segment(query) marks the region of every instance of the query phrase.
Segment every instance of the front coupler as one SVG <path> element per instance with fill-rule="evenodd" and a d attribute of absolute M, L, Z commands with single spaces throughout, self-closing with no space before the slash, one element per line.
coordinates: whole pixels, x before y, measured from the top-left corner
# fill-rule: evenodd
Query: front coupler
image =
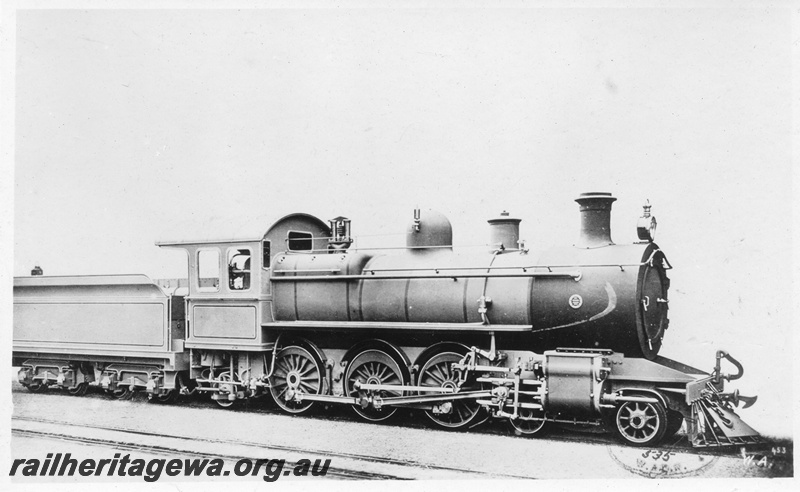
<path fill-rule="evenodd" d="M 721 350 L 716 353 L 716 364 L 713 373 L 708 377 L 699 379 L 686 385 L 686 403 L 691 407 L 691 418 L 687 419 L 688 425 L 687 429 L 691 444 L 696 447 L 713 447 L 759 443 L 764 441 L 759 433 L 742 421 L 734 411 L 735 407 L 742 403 L 744 408 L 752 406 L 758 398 L 740 396 L 738 390 L 731 393 L 724 393 L 724 380 L 731 381 L 741 378 L 744 372 L 743 366 L 727 352 Z M 727 360 L 737 368 L 736 374 L 722 374 L 721 364 L 722 358 Z"/>

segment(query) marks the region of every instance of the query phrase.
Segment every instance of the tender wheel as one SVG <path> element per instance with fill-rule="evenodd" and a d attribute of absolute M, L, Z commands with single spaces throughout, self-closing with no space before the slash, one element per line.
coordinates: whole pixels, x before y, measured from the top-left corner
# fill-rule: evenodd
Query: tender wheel
<path fill-rule="evenodd" d="M 173 389 L 161 394 L 153 395 L 149 401 L 161 404 L 169 404 L 174 402 L 177 398 L 179 392 L 177 389 Z"/>
<path fill-rule="evenodd" d="M 657 444 L 665 435 L 667 428 L 667 419 L 665 410 L 660 403 L 638 402 L 625 402 L 617 410 L 614 421 L 616 434 L 625 442 L 634 446 L 645 446 Z"/>
<path fill-rule="evenodd" d="M 127 400 L 132 398 L 133 392 L 129 386 L 117 386 L 115 390 L 109 391 L 109 394 L 114 398 L 118 400 Z"/>
<path fill-rule="evenodd" d="M 420 371 L 418 379 L 418 386 L 424 386 L 448 388 L 456 392 L 463 391 L 478 390 L 477 386 L 468 384 L 458 389 L 458 376 L 452 368 L 452 364 L 461 360 L 463 355 L 453 352 L 443 352 L 434 356 L 424 364 Z M 426 415 L 438 426 L 448 429 L 457 429 L 468 427 L 480 418 L 480 405 L 474 400 L 456 400 L 447 403 L 452 407 L 449 413 L 436 413 L 432 411 L 425 411 Z M 434 393 L 420 392 L 419 394 L 430 395 Z"/>
<path fill-rule="evenodd" d="M 86 394 L 88 390 L 89 384 L 85 382 L 80 383 L 73 388 L 68 388 L 67 390 L 70 395 L 75 396 L 82 396 Z"/>
<path fill-rule="evenodd" d="M 221 391 L 221 393 L 226 393 L 228 394 L 236 392 L 236 385 L 226 383 L 215 383 L 215 387 L 219 388 Z M 235 400 L 221 399 L 217 399 L 216 402 L 220 407 L 225 408 L 229 408 L 235 404 Z M 222 381 L 231 381 L 233 380 L 229 372 L 224 372 L 216 376 L 216 379 Z"/>
<path fill-rule="evenodd" d="M 354 387 L 355 382 L 374 384 L 393 385 L 404 385 L 405 381 L 400 367 L 396 361 L 384 351 L 377 349 L 369 349 L 358 353 L 348 365 L 344 381 L 344 390 L 346 395 L 358 398 L 358 392 Z M 397 407 L 389 407 L 378 409 L 369 406 L 363 409 L 359 404 L 352 407 L 358 415 L 366 420 L 374 422 L 386 420 L 397 411 Z M 387 391 L 383 390 L 376 393 L 382 398 L 402 396 L 403 391 Z"/>
<path fill-rule="evenodd" d="M 306 394 L 321 394 L 323 387 L 324 370 L 320 361 L 308 350 L 300 346 L 293 345 L 284 348 L 276 355 L 275 369 L 270 381 L 270 392 L 275 402 L 283 411 L 293 414 L 301 414 L 307 412 L 313 407 L 314 403 L 309 401 L 296 402 L 291 399 L 292 395 L 299 391 Z"/>
<path fill-rule="evenodd" d="M 182 381 L 183 379 L 182 375 L 178 373 L 175 378 L 174 384 L 175 388 L 160 394 L 150 396 L 149 401 L 154 403 L 167 404 L 173 403 L 177 398 L 180 393 L 181 389 L 183 385 Z"/>
<path fill-rule="evenodd" d="M 524 408 L 519 410 L 519 414 L 520 418 L 510 421 L 516 435 L 541 435 L 545 433 L 548 427 L 546 420 L 523 420 L 527 418 L 543 418 L 544 416 L 543 412 L 534 410 L 532 409 Z"/>
<path fill-rule="evenodd" d="M 27 389 L 31 392 L 36 393 L 40 393 L 46 391 L 48 387 L 46 384 L 40 382 L 36 382 L 26 386 Z"/>

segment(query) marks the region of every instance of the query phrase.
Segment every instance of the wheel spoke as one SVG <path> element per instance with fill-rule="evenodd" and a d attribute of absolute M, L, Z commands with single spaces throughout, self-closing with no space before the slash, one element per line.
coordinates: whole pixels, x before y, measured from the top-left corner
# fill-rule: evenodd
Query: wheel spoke
<path fill-rule="evenodd" d="M 402 386 L 405 382 L 402 375 L 399 371 L 399 366 L 389 354 L 374 348 L 365 350 L 355 355 L 346 371 L 344 391 L 350 396 L 358 396 L 358 391 L 354 388 L 356 380 L 362 383 L 376 383 L 382 385 Z M 397 408 L 389 406 L 381 409 L 376 409 L 372 407 L 363 408 L 359 405 L 353 405 L 353 410 L 361 417 L 370 421 L 381 421 L 387 419 L 396 412 Z M 383 398 L 403 395 L 403 390 L 380 390 L 375 393 Z"/>
<path fill-rule="evenodd" d="M 454 374 L 452 367 L 450 363 L 446 363 L 441 365 L 443 376 L 447 379 L 445 380 L 455 381 Z"/>
<path fill-rule="evenodd" d="M 292 345 L 283 348 L 277 355 L 276 368 L 270 379 L 270 392 L 277 405 L 283 410 L 289 413 L 297 414 L 305 412 L 311 408 L 314 402 L 297 402 L 293 400 L 287 401 L 285 397 L 290 388 L 290 380 L 293 388 L 309 394 L 318 394 L 320 390 L 320 376 L 322 369 L 317 362 L 316 358 L 306 349 L 296 345 Z"/>
<path fill-rule="evenodd" d="M 370 374 L 367 368 L 362 366 L 362 367 L 357 369 L 356 374 L 356 376 L 361 376 L 360 381 L 364 382 L 368 380 L 370 376 Z M 353 378 L 354 381 L 358 378 Z"/>
<path fill-rule="evenodd" d="M 315 368 L 315 363 L 314 365 L 311 361 L 307 359 L 303 359 L 301 362 L 299 369 L 298 367 L 298 372 L 302 375 Z"/>
<path fill-rule="evenodd" d="M 301 381 L 298 386 L 298 388 L 300 388 L 305 389 L 307 393 L 314 394 L 316 394 L 317 391 L 317 387 L 315 387 L 303 381 Z"/>
<path fill-rule="evenodd" d="M 418 385 L 424 386 L 450 388 L 457 392 L 466 390 L 479 389 L 481 385 L 474 385 L 459 387 L 456 373 L 452 368 L 452 364 L 458 362 L 463 359 L 463 355 L 455 352 L 440 352 L 424 362 L 418 362 L 421 368 Z M 431 409 L 425 412 L 428 418 L 441 427 L 448 429 L 457 429 L 466 427 L 474 423 L 480 414 L 478 404 L 473 401 L 462 400 L 450 402 L 451 410 L 447 413 L 434 413 Z M 420 392 L 421 395 L 429 393 Z"/>
<path fill-rule="evenodd" d="M 444 383 L 444 379 L 441 378 L 435 374 L 431 371 L 428 371 L 426 374 L 429 378 L 434 380 L 436 384 L 432 384 L 431 386 L 440 386 Z"/>
<path fill-rule="evenodd" d="M 616 429 L 620 437 L 629 444 L 640 446 L 653 444 L 660 440 L 666 430 L 666 412 L 660 404 L 655 402 L 625 402 L 618 408 L 616 415 Z"/>
<path fill-rule="evenodd" d="M 448 381 L 451 379 L 450 378 L 445 369 L 444 369 L 442 364 L 439 365 L 435 367 L 440 376 L 443 381 Z"/>
<path fill-rule="evenodd" d="M 464 416 L 462 412 L 462 408 L 460 404 L 454 403 L 452 408 L 456 411 L 454 412 L 458 417 L 458 421 L 462 421 L 464 420 Z"/>
<path fill-rule="evenodd" d="M 277 395 L 279 397 L 283 397 L 286 393 L 288 390 L 288 386 L 287 386 L 281 390 Z"/>
<path fill-rule="evenodd" d="M 305 376 L 313 371 L 315 371 L 316 367 L 312 364 L 310 364 L 305 370 L 301 371 L 298 373 L 301 378 Z"/>
<path fill-rule="evenodd" d="M 377 362 L 373 362 L 370 367 L 371 369 L 371 376 L 376 379 L 380 380 L 385 370 L 384 366 L 381 364 Z"/>

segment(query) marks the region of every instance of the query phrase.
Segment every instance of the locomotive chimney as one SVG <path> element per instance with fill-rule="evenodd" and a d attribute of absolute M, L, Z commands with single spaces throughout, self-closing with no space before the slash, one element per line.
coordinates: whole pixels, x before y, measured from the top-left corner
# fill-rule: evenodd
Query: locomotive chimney
<path fill-rule="evenodd" d="M 586 248 L 595 248 L 614 244 L 610 235 L 610 216 L 612 204 L 617 199 L 610 194 L 612 193 L 598 192 L 592 192 L 588 193 L 582 193 L 575 201 L 580 205 L 581 221 L 580 238 L 576 246 Z"/>

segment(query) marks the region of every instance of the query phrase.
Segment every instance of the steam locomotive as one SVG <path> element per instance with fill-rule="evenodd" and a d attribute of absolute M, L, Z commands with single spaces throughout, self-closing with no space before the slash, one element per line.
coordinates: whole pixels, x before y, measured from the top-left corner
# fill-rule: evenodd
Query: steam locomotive
<path fill-rule="evenodd" d="M 581 216 L 580 240 L 573 245 L 535 250 L 519 239 L 519 220 L 505 212 L 489 220 L 490 244 L 479 249 L 454 250 L 450 221 L 435 211 L 415 210 L 402 248 L 356 248 L 349 219 L 339 216 L 327 222 L 303 213 L 286 215 L 261 232 L 234 238 L 161 241 L 158 246 L 185 250 L 189 260 L 189 278 L 176 285 L 159 284 L 142 275 L 50 277 L 38 276 L 15 278 L 13 359 L 21 384 L 34 393 L 55 386 L 79 396 L 94 384 L 117 398 L 129 398 L 134 391 L 145 391 L 153 402 L 170 402 L 179 394 L 206 393 L 224 408 L 246 399 L 269 395 L 283 412 L 300 415 L 322 404 L 350 405 L 359 417 L 369 421 L 387 420 L 400 408 L 416 408 L 435 425 L 448 429 L 470 428 L 489 418 L 506 419 L 518 434 L 538 435 L 555 422 L 609 427 L 624 443 L 650 447 L 684 426 L 693 446 L 722 446 L 759 442 L 760 436 L 733 411 L 742 402 L 746 408 L 756 400 L 724 391 L 724 381 L 740 378 L 744 369 L 732 356 L 720 350 L 710 373 L 658 356 L 668 324 L 669 260 L 653 241 L 656 223 L 647 204 L 637 224 L 639 242 L 621 245 L 610 240 L 610 213 L 615 198 L 609 193 L 582 193 L 577 199 Z M 737 368 L 734 374 L 723 373 L 722 360 Z"/>

